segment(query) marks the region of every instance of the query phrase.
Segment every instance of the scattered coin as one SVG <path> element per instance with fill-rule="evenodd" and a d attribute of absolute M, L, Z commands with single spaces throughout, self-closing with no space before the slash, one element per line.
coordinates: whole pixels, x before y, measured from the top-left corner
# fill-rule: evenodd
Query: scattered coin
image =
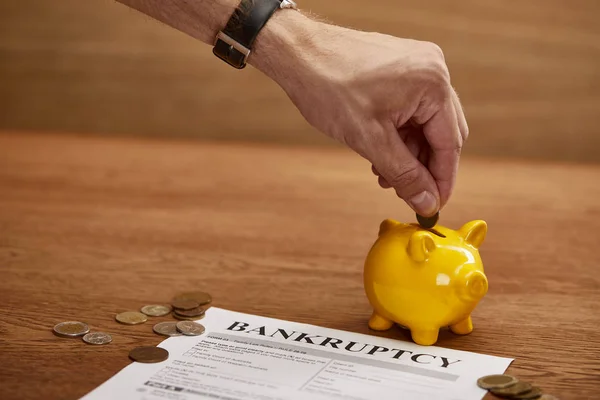
<path fill-rule="evenodd" d="M 142 363 L 156 363 L 161 362 L 167 360 L 169 355 L 168 351 L 162 348 L 148 346 L 150 347 L 137 347 L 130 351 L 129 356 L 134 361 Z"/>
<path fill-rule="evenodd" d="M 518 379 L 510 375 L 490 375 L 479 378 L 477 382 L 478 386 L 484 389 L 499 389 L 508 387 L 517 383 Z"/>
<path fill-rule="evenodd" d="M 145 314 L 135 311 L 128 311 L 117 314 L 115 318 L 117 322 L 128 325 L 135 325 L 143 323 L 147 321 L 147 317 Z"/>
<path fill-rule="evenodd" d="M 180 310 L 176 309 L 175 308 L 174 313 L 180 316 L 187 317 L 198 317 L 204 315 L 205 311 L 205 309 L 201 307 L 197 307 L 189 310 Z"/>
<path fill-rule="evenodd" d="M 91 333 L 87 333 L 87 334 L 83 336 L 83 341 L 88 344 L 97 345 L 103 345 L 112 342 L 112 336 L 106 333 L 100 332 L 95 332 Z"/>
<path fill-rule="evenodd" d="M 211 295 L 205 292 L 199 291 L 195 291 L 197 292 L 186 292 L 179 295 L 174 298 L 174 300 L 193 300 L 197 301 L 200 305 L 204 305 L 208 304 L 212 302 L 212 298 Z"/>
<path fill-rule="evenodd" d="M 514 399 L 525 400 L 539 399 L 542 395 L 543 394 L 541 388 L 537 387 L 533 387 L 531 390 L 523 394 L 511 397 Z"/>
<path fill-rule="evenodd" d="M 417 220 L 420 226 L 426 229 L 429 229 L 434 227 L 437 223 L 439 219 L 439 212 L 436 213 L 436 214 L 430 217 L 425 217 L 418 214 L 416 214 Z"/>
<path fill-rule="evenodd" d="M 205 328 L 203 325 L 196 323 L 192 321 L 181 321 L 176 324 L 176 329 L 183 334 L 187 336 L 197 336 L 202 334 L 205 332 Z"/>
<path fill-rule="evenodd" d="M 165 305 L 147 305 L 143 307 L 142 307 L 140 311 L 144 314 L 148 316 L 158 317 L 168 315 L 172 310 L 171 306 Z"/>
<path fill-rule="evenodd" d="M 88 333 L 90 331 L 88 324 L 76 321 L 68 321 L 66 322 L 62 322 L 54 326 L 53 329 L 54 334 L 60 337 L 70 338 L 82 336 Z"/>
<path fill-rule="evenodd" d="M 172 301 L 172 305 L 174 309 L 179 310 L 190 310 L 198 307 L 201 305 L 196 300 L 190 299 L 177 299 Z"/>
<path fill-rule="evenodd" d="M 532 385 L 526 382 L 518 381 L 514 384 L 503 388 L 490 388 L 490 392 L 497 396 L 504 397 L 515 397 L 522 394 L 526 393 L 532 390 Z"/>
<path fill-rule="evenodd" d="M 160 335 L 172 337 L 170 336 L 178 336 L 182 335 L 178 331 L 176 327 L 177 322 L 161 322 L 155 325 L 154 324 L 153 330 L 154 332 Z"/>
<path fill-rule="evenodd" d="M 172 315 L 175 318 L 181 320 L 185 320 L 192 321 L 199 320 L 203 318 L 204 318 L 205 314 L 203 314 L 199 316 L 190 317 L 182 316 L 173 312 Z"/>

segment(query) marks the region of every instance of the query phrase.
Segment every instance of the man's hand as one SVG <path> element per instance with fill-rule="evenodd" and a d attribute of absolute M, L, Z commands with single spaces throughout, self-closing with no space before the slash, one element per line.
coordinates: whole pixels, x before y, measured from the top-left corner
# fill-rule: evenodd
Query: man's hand
<path fill-rule="evenodd" d="M 259 34 L 249 61 L 274 80 L 284 89 L 308 122 L 326 134 L 345 144 L 370 161 L 382 187 L 392 187 L 418 214 L 431 216 L 446 203 L 454 186 L 461 148 L 468 135 L 468 129 L 460 103 L 450 84 L 449 74 L 441 50 L 434 44 L 342 28 L 313 20 L 294 10 L 281 10 L 276 12 Z M 224 27 L 240 0 L 117 0 L 212 45 L 218 31 Z"/>
<path fill-rule="evenodd" d="M 326 134 L 345 144 L 372 163 L 374 173 L 379 176 L 379 184 L 385 188 L 393 187 L 398 195 L 422 216 L 431 216 L 446 203 L 453 190 L 462 146 L 468 135 L 468 128 L 459 100 L 450 83 L 449 73 L 441 49 L 434 44 L 374 33 L 357 31 L 314 21 L 294 11 L 278 11 L 259 36 L 255 53 L 250 59 L 252 63 L 280 84 L 309 123 Z"/>

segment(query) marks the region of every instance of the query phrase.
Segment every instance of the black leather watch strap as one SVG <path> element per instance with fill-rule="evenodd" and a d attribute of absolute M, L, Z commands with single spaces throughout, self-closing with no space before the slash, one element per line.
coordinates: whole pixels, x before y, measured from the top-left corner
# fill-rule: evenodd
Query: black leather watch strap
<path fill-rule="evenodd" d="M 260 31 L 276 10 L 281 7 L 281 0 L 242 0 L 240 4 L 236 9 L 224 29 L 217 36 L 213 52 L 218 57 L 232 66 L 239 69 L 244 68 L 254 42 Z"/>

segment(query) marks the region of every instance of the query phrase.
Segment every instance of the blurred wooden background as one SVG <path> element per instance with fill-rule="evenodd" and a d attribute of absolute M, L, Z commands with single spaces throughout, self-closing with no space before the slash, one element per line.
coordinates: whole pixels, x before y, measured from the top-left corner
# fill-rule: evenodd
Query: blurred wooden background
<path fill-rule="evenodd" d="M 67 131 L 88 133 L 186 136 L 221 139 L 263 140 L 294 143 L 329 144 L 334 143 L 309 127 L 278 87 L 252 68 L 239 72 L 228 67 L 212 55 L 210 48 L 110 0 L 0 0 L 0 129 Z M 358 28 L 437 42 L 444 49 L 456 87 L 464 103 L 472 134 L 467 154 L 541 158 L 599 162 L 600 158 L 600 0 L 405 0 L 401 2 L 390 0 L 300 0 L 301 7 L 323 15 L 334 22 Z M 223 119 L 233 105 L 240 111 Z M 232 96 L 233 90 L 243 92 L 244 96 Z"/>

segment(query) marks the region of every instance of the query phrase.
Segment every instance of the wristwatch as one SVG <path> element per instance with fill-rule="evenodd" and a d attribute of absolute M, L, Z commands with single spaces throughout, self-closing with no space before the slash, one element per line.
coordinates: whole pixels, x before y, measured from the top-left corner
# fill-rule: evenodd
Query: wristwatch
<path fill-rule="evenodd" d="M 229 20 L 225 28 L 217 34 L 213 51 L 216 56 L 237 69 L 243 69 L 251 52 L 253 43 L 261 30 L 273 14 L 279 9 L 284 9 L 288 8 L 297 9 L 296 3 L 292 0 L 242 0 L 240 4 L 236 9 Z"/>

